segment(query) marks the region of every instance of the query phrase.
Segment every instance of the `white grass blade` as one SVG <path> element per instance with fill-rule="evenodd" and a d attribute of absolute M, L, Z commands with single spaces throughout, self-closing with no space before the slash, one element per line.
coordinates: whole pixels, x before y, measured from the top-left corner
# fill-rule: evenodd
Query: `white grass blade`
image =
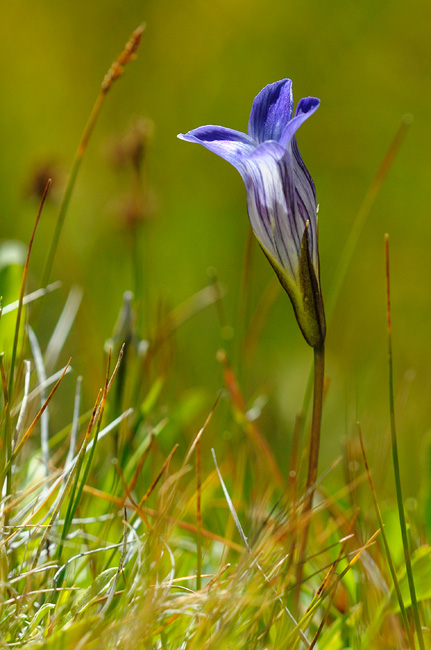
<path fill-rule="evenodd" d="M 76 286 L 71 289 L 61 314 L 46 349 L 45 358 L 45 365 L 48 370 L 55 366 L 61 351 L 70 332 L 72 326 L 75 319 L 81 303 L 83 292 L 81 288 Z"/>
<path fill-rule="evenodd" d="M 25 373 L 24 386 L 24 394 L 15 430 L 13 442 L 13 448 L 14 448 L 18 439 L 19 434 L 23 426 L 25 418 L 27 412 L 29 389 L 30 384 L 31 366 L 31 362 L 28 360 L 24 360 Z"/>
<path fill-rule="evenodd" d="M 44 361 L 38 340 L 32 328 L 28 326 L 27 330 L 39 383 L 39 385 L 44 385 L 47 379 Z M 50 455 L 49 448 L 49 409 L 47 406 L 42 413 L 40 418 L 41 438 L 41 446 L 43 462 L 45 467 L 45 474 L 47 478 L 49 475 L 49 459 Z M 40 392 L 41 405 L 42 407 L 47 398 L 46 389 L 44 388 Z"/>
<path fill-rule="evenodd" d="M 56 290 L 62 286 L 62 284 L 59 280 L 55 282 L 50 284 L 46 287 L 35 291 L 23 297 L 23 305 L 26 305 Z M 5 315 L 14 311 L 18 309 L 19 305 L 19 299 L 5 306 L 2 310 L 2 315 Z"/>

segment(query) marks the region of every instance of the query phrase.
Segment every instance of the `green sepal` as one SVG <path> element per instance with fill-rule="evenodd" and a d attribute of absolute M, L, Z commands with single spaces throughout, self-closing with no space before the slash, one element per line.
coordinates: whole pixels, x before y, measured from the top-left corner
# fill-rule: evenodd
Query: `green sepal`
<path fill-rule="evenodd" d="M 297 322 L 306 341 L 311 347 L 316 348 L 323 346 L 326 333 L 326 324 L 322 297 L 319 283 L 310 253 L 309 247 L 308 224 L 302 238 L 298 267 L 298 278 L 288 274 L 278 261 L 261 245 L 262 249 L 277 275 L 279 281 L 291 300 Z"/>
<path fill-rule="evenodd" d="M 308 221 L 302 238 L 299 262 L 299 281 L 303 307 L 304 317 L 304 322 L 301 324 L 298 317 L 298 322 L 307 341 L 314 348 L 323 346 L 326 334 L 326 324 L 322 297 L 319 282 L 316 275 L 310 252 L 308 229 Z"/>

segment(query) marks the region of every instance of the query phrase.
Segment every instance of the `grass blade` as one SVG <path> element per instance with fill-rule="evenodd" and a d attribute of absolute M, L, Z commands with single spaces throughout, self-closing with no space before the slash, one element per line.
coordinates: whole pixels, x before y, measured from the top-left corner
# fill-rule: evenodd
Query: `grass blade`
<path fill-rule="evenodd" d="M 389 253 L 389 237 L 386 233 L 385 238 L 386 285 L 387 309 L 387 331 L 388 341 L 389 399 L 390 421 L 392 452 L 396 492 L 399 518 L 407 573 L 412 605 L 414 619 L 416 631 L 418 638 L 420 649 L 425 650 L 419 611 L 413 576 L 405 515 L 403 501 L 397 440 L 395 410 L 393 378 L 392 330 L 391 321 L 390 284 Z"/>

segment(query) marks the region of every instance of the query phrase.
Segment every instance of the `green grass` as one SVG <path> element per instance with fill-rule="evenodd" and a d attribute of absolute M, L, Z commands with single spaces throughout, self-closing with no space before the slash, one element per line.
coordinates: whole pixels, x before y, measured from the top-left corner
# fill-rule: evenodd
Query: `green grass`
<path fill-rule="evenodd" d="M 430 502 L 430 484 L 415 504 L 403 503 L 398 453 L 394 457 L 398 500 L 379 497 L 378 467 L 369 466 L 362 438 L 356 430 L 347 436 L 342 456 L 321 467 L 315 490 L 314 508 L 307 507 L 306 477 L 309 424 L 309 390 L 297 406 L 297 425 L 287 464 L 276 452 L 271 441 L 276 413 L 266 419 L 264 399 L 247 391 L 250 349 L 255 349 L 277 292 L 271 283 L 254 317 L 247 323 L 251 255 L 245 256 L 239 326 L 227 327 L 224 314 L 224 291 L 213 273 L 206 288 L 170 308 L 160 303 L 156 316 L 147 306 L 148 295 L 139 267 L 144 221 L 132 221 L 135 297 L 128 291 L 110 340 L 93 354 L 101 364 L 86 363 L 81 378 L 63 350 L 70 330 L 74 332 L 80 299 L 79 291 L 73 289 L 59 318 L 54 305 L 58 284 L 43 288 L 48 282 L 78 170 L 94 125 L 94 111 L 79 147 L 47 253 L 42 290 L 25 299 L 31 246 L 26 257 L 10 243 L 3 243 L 0 274 L 5 301 L 0 325 L 3 354 L 1 359 L 2 401 L 0 464 L 2 538 L 0 542 L 0 648 L 94 649 L 98 648 L 205 649 L 274 649 L 315 648 L 329 650 L 431 647 L 431 548 L 428 543 L 429 515 L 424 523 L 420 514 Z M 214 394 L 204 385 L 183 387 L 178 339 L 182 328 L 205 309 L 220 326 L 220 345 L 214 348 L 223 384 Z M 360 234 L 406 130 L 404 121 L 372 184 L 346 243 L 329 301 L 332 313 Z M 396 451 L 395 408 L 392 363 L 397 354 L 389 337 L 390 362 L 388 408 L 393 447 Z M 131 158 L 135 198 L 143 195 L 142 159 Z M 323 420 L 322 436 L 342 436 Z M 344 410 L 344 396 L 336 396 L 339 410 Z M 308 531 L 305 553 L 301 547 L 304 531 Z M 36 219 L 34 246 L 39 245 Z"/>

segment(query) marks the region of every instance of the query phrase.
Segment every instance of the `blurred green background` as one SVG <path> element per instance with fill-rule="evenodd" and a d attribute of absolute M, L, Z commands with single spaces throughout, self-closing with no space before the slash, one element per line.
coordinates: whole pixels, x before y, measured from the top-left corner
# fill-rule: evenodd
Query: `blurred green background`
<path fill-rule="evenodd" d="M 84 286 L 84 301 L 68 350 L 78 372 L 100 367 L 96 383 L 103 378 L 103 343 L 111 334 L 125 289 L 133 289 L 130 237 L 119 207 L 133 184 L 130 169 L 115 170 L 108 154 L 115 139 L 123 136 L 138 115 L 154 122 L 154 135 L 147 155 L 146 179 L 153 195 L 152 218 L 143 226 L 146 306 L 142 337 L 155 330 L 158 310 L 175 307 L 209 283 L 208 269 L 214 269 L 225 289 L 224 320 L 234 331 L 234 340 L 224 342 L 215 306 L 196 315 L 176 332 L 174 370 L 167 382 L 174 394 L 202 388 L 210 405 L 223 381 L 216 352 L 223 344 L 235 355 L 239 333 L 238 308 L 248 225 L 243 184 L 235 170 L 208 151 L 177 140 L 176 134 L 210 122 L 245 131 L 253 97 L 266 84 L 287 76 L 293 79 L 295 101 L 310 94 L 321 98 L 321 108 L 298 133 L 300 151 L 318 187 L 323 294 L 330 294 L 337 262 L 359 207 L 405 112 L 415 118 L 364 229 L 328 330 L 327 376 L 331 379 L 323 421 L 322 469 L 341 452 L 345 436 L 354 433 L 356 420 L 361 420 L 371 459 L 382 468 L 387 457 L 387 359 L 383 235 L 390 232 L 391 245 L 394 353 L 401 460 L 407 493 L 417 496 L 429 427 L 431 296 L 429 276 L 431 230 L 429 214 L 431 165 L 431 66 L 431 4 L 418 0 L 364 0 L 356 2 L 224 0 L 204 1 L 77 0 L 70 2 L 17 0 L 2 3 L 0 50 L 0 153 L 1 238 L 28 241 L 39 201 L 29 194 L 36 171 L 47 164 L 55 167 L 54 186 L 36 237 L 30 272 L 31 288 L 39 284 L 64 182 L 102 78 L 135 27 L 144 20 L 147 26 L 137 61 L 130 65 L 108 96 L 85 157 L 65 225 L 51 278 L 63 281 L 63 288 L 47 302 L 56 319 L 72 284 Z M 262 392 L 268 397 L 261 426 L 274 449 L 286 455 L 296 413 L 301 405 L 312 353 L 299 334 L 288 299 L 280 293 L 260 335 L 258 349 L 243 365 L 243 385 L 249 405 Z M 273 272 L 255 245 L 247 327 Z M 389 471 L 381 473 L 390 488 L 392 477 Z"/>

